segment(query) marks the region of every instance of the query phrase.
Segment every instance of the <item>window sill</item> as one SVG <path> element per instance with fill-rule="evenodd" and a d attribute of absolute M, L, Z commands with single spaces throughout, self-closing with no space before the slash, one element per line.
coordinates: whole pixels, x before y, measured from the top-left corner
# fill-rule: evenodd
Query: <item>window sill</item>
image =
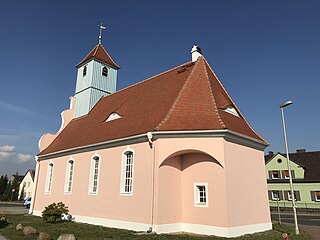
<path fill-rule="evenodd" d="M 206 203 L 199 203 L 195 204 L 195 207 L 208 207 L 208 204 Z"/>

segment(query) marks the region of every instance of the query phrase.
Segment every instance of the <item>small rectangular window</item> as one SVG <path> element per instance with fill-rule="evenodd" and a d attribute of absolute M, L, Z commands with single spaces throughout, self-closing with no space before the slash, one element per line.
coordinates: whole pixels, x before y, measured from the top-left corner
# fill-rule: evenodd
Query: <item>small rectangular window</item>
<path fill-rule="evenodd" d="M 280 175 L 279 171 L 272 171 L 271 175 L 272 179 L 279 179 L 280 177 Z"/>
<path fill-rule="evenodd" d="M 299 191 L 294 191 L 294 195 L 295 201 L 300 201 L 300 195 Z M 291 191 L 289 191 L 287 192 L 288 196 L 288 200 L 291 201 L 292 201 L 292 196 Z"/>
<path fill-rule="evenodd" d="M 87 66 L 84 66 L 83 69 L 83 77 L 85 77 L 87 72 Z"/>
<path fill-rule="evenodd" d="M 207 207 L 208 205 L 208 184 L 206 183 L 195 183 L 194 186 L 194 203 L 196 207 Z"/>
<path fill-rule="evenodd" d="M 279 191 L 273 191 L 272 190 L 271 195 L 272 200 L 277 200 L 275 201 L 280 200 L 279 197 Z"/>
<path fill-rule="evenodd" d="M 314 192 L 315 194 L 315 201 L 319 202 L 320 200 L 320 191 L 316 191 Z"/>
<path fill-rule="evenodd" d="M 105 65 L 102 69 L 102 76 L 108 77 L 108 69 Z"/>
<path fill-rule="evenodd" d="M 285 179 L 289 179 L 289 171 L 288 170 L 284 170 L 283 173 L 283 178 Z"/>

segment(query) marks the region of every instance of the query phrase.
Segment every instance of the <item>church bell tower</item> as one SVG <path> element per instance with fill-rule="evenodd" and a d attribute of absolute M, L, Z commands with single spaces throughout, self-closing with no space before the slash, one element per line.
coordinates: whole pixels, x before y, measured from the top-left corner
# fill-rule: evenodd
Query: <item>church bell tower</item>
<path fill-rule="evenodd" d="M 75 94 L 74 96 L 76 100 L 75 111 L 75 117 L 79 117 L 88 114 L 89 112 L 99 100 L 102 97 L 110 94 L 116 92 L 117 70 L 120 68 L 113 60 L 101 44 L 102 30 L 106 28 L 101 24 L 100 29 L 99 42 L 93 49 L 77 66 L 77 77 Z"/>

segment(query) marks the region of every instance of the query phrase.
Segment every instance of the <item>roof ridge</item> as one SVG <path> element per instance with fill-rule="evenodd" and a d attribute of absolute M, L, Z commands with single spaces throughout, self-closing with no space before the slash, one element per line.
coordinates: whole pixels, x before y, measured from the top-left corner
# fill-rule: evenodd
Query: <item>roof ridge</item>
<path fill-rule="evenodd" d="M 94 52 L 93 55 L 93 58 L 96 54 L 98 50 L 101 45 L 102 44 L 98 44 L 98 46 L 97 44 Z"/>
<path fill-rule="evenodd" d="M 162 75 L 174 70 L 187 64 L 191 62 L 190 61 L 185 63 L 184 63 L 170 69 L 160 73 L 148 78 L 138 82 L 126 87 L 119 90 L 115 92 L 108 95 L 102 97 L 101 99 L 105 98 L 109 96 L 117 94 L 123 91 L 136 86 L 138 85 L 146 82 L 153 79 L 154 78 Z"/>
<path fill-rule="evenodd" d="M 215 107 L 215 109 L 214 110 L 220 123 L 222 128 L 226 128 L 226 126 L 222 120 L 220 115 L 218 109 L 215 98 L 213 94 L 213 91 L 210 83 L 209 76 L 207 70 L 205 66 L 205 64 L 209 65 L 205 58 L 206 57 L 201 56 L 202 61 L 204 61 L 203 67 L 204 69 L 205 74 L 207 78 L 207 83 L 208 87 L 210 90 L 210 94 L 212 98 L 213 103 Z"/>
<path fill-rule="evenodd" d="M 174 101 L 171 107 L 167 113 L 164 118 L 155 128 L 155 130 L 157 130 L 168 120 L 175 108 L 178 102 L 182 95 L 182 93 L 186 87 L 187 83 L 189 82 L 194 71 L 199 63 L 200 62 L 196 61 L 195 65 L 191 71 L 185 82 L 182 87 Z"/>
<path fill-rule="evenodd" d="M 106 50 L 102 44 L 100 44 L 103 49 L 110 59 L 114 65 L 120 69 L 120 66 L 117 64 L 115 62 Z"/>
<path fill-rule="evenodd" d="M 224 87 L 221 83 L 221 82 L 218 77 L 215 73 L 211 67 L 208 63 L 206 59 L 204 59 L 206 62 L 209 68 L 212 72 L 217 80 L 219 84 L 225 92 L 231 101 L 234 106 L 240 114 L 241 115 L 243 119 L 252 131 L 258 136 L 265 142 L 268 144 L 270 144 L 262 137 L 253 129 L 244 116 L 231 97 Z"/>
<path fill-rule="evenodd" d="M 95 49 L 96 47 L 97 49 L 98 44 L 85 56 L 87 57 L 83 58 L 84 59 L 80 61 L 76 66 L 79 66 L 81 64 L 82 66 L 82 62 L 88 57 L 90 56 L 88 55 L 92 55 L 91 54 Z"/>

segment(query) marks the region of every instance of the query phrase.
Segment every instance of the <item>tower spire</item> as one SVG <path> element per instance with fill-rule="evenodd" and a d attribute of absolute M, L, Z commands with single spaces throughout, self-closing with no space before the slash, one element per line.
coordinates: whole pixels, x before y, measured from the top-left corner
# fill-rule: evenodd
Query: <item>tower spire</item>
<path fill-rule="evenodd" d="M 99 24 L 101 25 L 97 25 L 99 26 L 99 31 L 100 29 L 99 34 L 99 44 L 101 44 L 102 36 L 102 30 L 105 30 L 107 28 L 101 24 L 103 23 Z"/>

